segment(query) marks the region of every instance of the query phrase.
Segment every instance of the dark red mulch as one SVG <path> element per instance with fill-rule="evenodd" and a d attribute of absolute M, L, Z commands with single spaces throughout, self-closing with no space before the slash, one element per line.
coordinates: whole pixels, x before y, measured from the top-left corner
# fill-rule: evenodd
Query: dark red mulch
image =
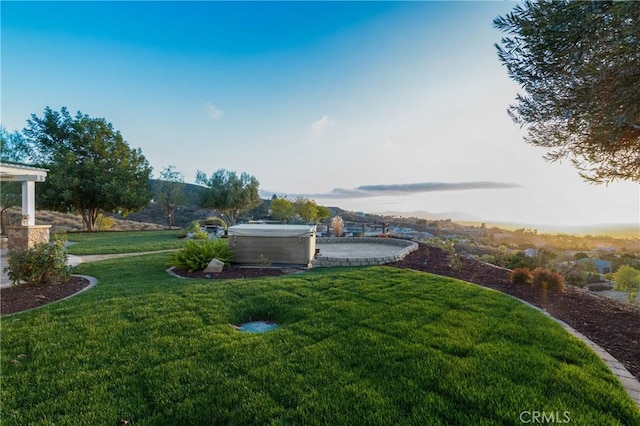
<path fill-rule="evenodd" d="M 20 312 L 42 306 L 69 296 L 87 287 L 91 283 L 85 278 L 76 276 L 72 276 L 68 281 L 60 284 L 50 285 L 38 285 L 28 286 L 24 285 L 0 289 L 0 314 L 5 315 Z"/>
<path fill-rule="evenodd" d="M 461 265 L 460 270 L 453 270 L 448 266 L 447 255 L 440 249 L 420 244 L 418 249 L 400 261 L 389 265 L 392 266 L 412 269 L 456 278 L 471 282 L 506 293 L 528 302 L 548 312 L 554 317 L 563 321 L 586 336 L 607 351 L 627 368 L 636 378 L 640 379 L 640 309 L 627 304 L 591 294 L 580 288 L 569 286 L 565 293 L 552 290 L 544 291 L 536 287 L 525 285 L 514 285 L 509 282 L 509 271 L 467 258 L 460 257 Z"/>

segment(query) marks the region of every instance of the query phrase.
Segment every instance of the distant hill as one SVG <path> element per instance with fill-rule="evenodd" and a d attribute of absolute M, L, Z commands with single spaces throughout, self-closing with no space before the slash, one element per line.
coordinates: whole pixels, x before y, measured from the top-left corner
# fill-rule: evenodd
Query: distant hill
<path fill-rule="evenodd" d="M 592 235 L 606 235 L 618 238 L 640 238 L 640 223 L 579 225 L 561 225 L 535 224 L 519 222 L 497 222 L 485 221 L 467 214 L 458 212 L 442 213 L 432 213 L 424 211 L 400 212 L 402 211 L 387 211 L 379 214 L 396 217 L 424 219 L 429 220 L 445 220 L 449 219 L 457 222 L 462 225 L 475 226 L 480 226 L 483 222 L 488 227 L 496 227 L 508 230 L 513 230 L 523 228 L 537 229 L 540 233 L 563 234 L 567 234 L 579 236 Z"/>
<path fill-rule="evenodd" d="M 449 220 L 447 219 L 458 221 L 480 221 L 477 217 L 464 213 L 460 212 L 433 213 L 420 210 L 408 212 L 396 211 L 387 211 L 379 213 L 373 213 L 378 215 L 396 217 L 413 218 L 431 220 Z"/>

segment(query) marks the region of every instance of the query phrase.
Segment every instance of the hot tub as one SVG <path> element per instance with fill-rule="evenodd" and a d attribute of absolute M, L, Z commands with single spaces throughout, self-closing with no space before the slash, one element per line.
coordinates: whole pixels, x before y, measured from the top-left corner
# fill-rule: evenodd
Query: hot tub
<path fill-rule="evenodd" d="M 234 264 L 243 265 L 255 265 L 282 264 L 302 266 L 310 266 L 315 254 L 316 238 L 316 225 L 279 225 L 257 224 L 242 224 L 228 227 L 228 241 L 229 247 L 234 253 Z"/>

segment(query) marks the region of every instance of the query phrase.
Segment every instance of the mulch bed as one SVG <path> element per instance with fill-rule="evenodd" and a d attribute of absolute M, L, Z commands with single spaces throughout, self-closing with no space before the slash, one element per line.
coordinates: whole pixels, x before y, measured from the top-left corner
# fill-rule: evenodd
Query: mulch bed
<path fill-rule="evenodd" d="M 543 290 L 529 285 L 514 285 L 509 282 L 509 271 L 467 258 L 460 257 L 460 268 L 452 269 L 449 265 L 446 253 L 437 248 L 419 244 L 419 249 L 411 253 L 402 260 L 388 265 L 447 276 L 471 282 L 506 293 L 528 302 L 548 312 L 554 317 L 563 321 L 586 336 L 606 350 L 626 367 L 636 378 L 640 379 L 640 309 L 624 303 L 594 295 L 580 288 L 569 286 L 565 293 L 552 290 Z M 1 311 L 3 315 L 41 306 L 75 293 L 90 284 L 87 280 L 79 277 L 74 277 L 68 282 L 60 285 L 42 286 L 24 286 L 1 290 Z M 174 273 L 189 278 L 214 279 L 239 279 L 281 275 L 296 271 L 288 268 L 236 268 L 232 267 L 216 274 L 192 273 L 173 269 Z"/>
<path fill-rule="evenodd" d="M 85 278 L 73 276 L 67 281 L 59 284 L 51 285 L 37 285 L 29 286 L 23 285 L 0 289 L 0 314 L 5 315 L 20 312 L 42 306 L 69 296 L 87 287 L 91 283 Z"/>

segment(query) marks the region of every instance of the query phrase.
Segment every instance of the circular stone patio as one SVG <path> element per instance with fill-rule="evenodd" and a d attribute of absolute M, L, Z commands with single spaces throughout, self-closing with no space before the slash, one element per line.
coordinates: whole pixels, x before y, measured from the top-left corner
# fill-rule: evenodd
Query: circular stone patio
<path fill-rule="evenodd" d="M 398 261 L 402 259 L 407 255 L 418 248 L 418 244 L 412 241 L 389 238 L 368 238 L 318 238 L 316 241 L 316 249 L 319 251 L 312 263 L 312 267 L 349 266 L 358 266 L 379 265 Z"/>

